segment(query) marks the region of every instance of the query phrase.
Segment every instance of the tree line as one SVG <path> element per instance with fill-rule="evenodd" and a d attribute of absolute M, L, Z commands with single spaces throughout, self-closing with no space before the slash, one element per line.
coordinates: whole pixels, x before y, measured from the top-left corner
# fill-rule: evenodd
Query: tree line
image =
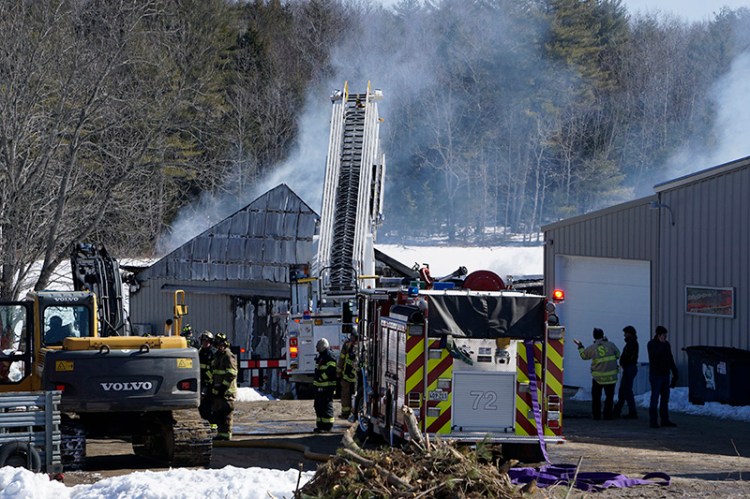
<path fill-rule="evenodd" d="M 384 90 L 382 144 L 388 158 L 386 220 L 380 234 L 389 239 L 442 236 L 457 242 L 501 243 L 510 233 L 532 235 L 545 223 L 633 197 L 650 189 L 673 153 L 688 144 L 711 145 L 717 138 L 709 133 L 716 111 L 711 88 L 747 46 L 748 11 L 722 9 L 709 22 L 691 23 L 660 16 L 631 17 L 618 0 L 402 0 L 391 9 L 369 0 L 13 0 L 0 5 L 0 299 L 17 298 L 34 264 L 42 263 L 35 289 L 45 289 L 57 265 L 67 258 L 74 241 L 103 241 L 114 255 L 148 255 L 180 210 L 204 193 L 236 196 L 278 168 L 291 153 L 300 134 L 300 111 L 345 79 L 373 82 Z"/>

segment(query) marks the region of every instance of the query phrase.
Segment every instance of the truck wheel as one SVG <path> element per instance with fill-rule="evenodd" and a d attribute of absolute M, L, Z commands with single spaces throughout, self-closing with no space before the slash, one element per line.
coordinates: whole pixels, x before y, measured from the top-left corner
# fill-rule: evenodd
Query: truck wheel
<path fill-rule="evenodd" d="M 11 442 L 3 445 L 0 449 L 0 467 L 7 466 L 26 468 L 35 473 L 40 472 L 42 466 L 40 454 L 33 445 L 21 442 Z"/>

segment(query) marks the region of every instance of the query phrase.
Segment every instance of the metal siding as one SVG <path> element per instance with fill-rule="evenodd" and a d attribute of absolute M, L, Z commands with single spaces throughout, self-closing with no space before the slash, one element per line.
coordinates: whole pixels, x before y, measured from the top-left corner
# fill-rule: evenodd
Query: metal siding
<path fill-rule="evenodd" d="M 170 285 L 178 287 L 192 285 L 190 281 L 177 282 L 173 280 L 163 279 L 152 279 L 144 283 L 138 292 L 130 295 L 130 315 L 132 323 L 145 324 L 150 324 L 155 334 L 162 334 L 164 322 L 173 315 L 174 296 L 172 291 L 161 289 L 165 285 Z M 190 323 L 194 330 L 199 332 L 204 329 L 231 332 L 231 303 L 226 295 L 213 295 L 198 293 L 192 293 L 185 291 L 185 302 L 188 306 L 189 313 L 184 319 L 184 323 Z"/>
<path fill-rule="evenodd" d="M 643 260 L 651 262 L 651 323 L 654 324 L 656 311 L 658 307 L 657 286 L 655 280 L 656 264 L 658 253 L 658 240 L 659 212 L 664 210 L 651 209 L 649 203 L 658 198 L 652 196 L 551 225 L 544 228 L 545 243 L 544 260 L 545 289 L 548 293 L 556 287 L 555 264 L 557 256 L 584 256 L 604 258 Z M 649 333 L 645 332 L 642 337 L 648 337 Z"/>
<path fill-rule="evenodd" d="M 662 274 L 659 286 L 663 290 L 656 323 L 665 325 L 671 331 L 670 340 L 682 376 L 687 380 L 687 357 L 682 348 L 695 345 L 727 346 L 745 349 L 749 348 L 748 332 L 750 325 L 746 311 L 748 306 L 747 291 L 750 281 L 750 271 L 747 254 L 750 247 L 750 236 L 747 226 L 747 218 L 750 213 L 750 202 L 747 194 L 750 189 L 750 169 L 744 167 L 712 177 L 703 178 L 693 183 L 681 184 L 673 190 L 666 190 L 661 193 L 661 202 L 671 207 L 674 213 L 675 227 L 668 225 L 668 216 L 662 217 L 662 254 L 660 260 Z M 689 315 L 685 311 L 685 289 L 687 285 L 733 287 L 735 294 L 735 315 L 734 319 Z"/>
<path fill-rule="evenodd" d="M 269 279 L 278 282 L 288 282 L 288 272 L 279 270 L 290 264 L 308 263 L 312 257 L 312 242 L 317 215 L 287 186 L 283 184 L 268 192 L 234 214 L 218 223 L 181 246 L 138 275 L 139 280 L 167 277 L 174 279 L 206 281 L 219 280 Z M 251 270 L 245 269 L 246 264 Z"/>
<path fill-rule="evenodd" d="M 750 286 L 750 232 L 747 219 L 750 212 L 750 164 L 743 160 L 657 186 L 658 195 L 550 225 L 543 229 L 546 241 L 544 263 L 546 289 L 553 289 L 555 281 L 555 256 L 562 255 L 642 259 L 652 261 L 652 328 L 661 323 L 670 330 L 670 341 L 683 380 L 687 379 L 687 357 L 682 348 L 694 345 L 713 345 L 750 349 L 750 319 L 746 311 L 750 303 L 747 290 Z M 735 318 L 729 319 L 685 314 L 685 285 L 699 285 L 735 288 Z M 674 227 L 668 209 L 650 209 L 648 203 L 654 199 L 672 208 Z"/>

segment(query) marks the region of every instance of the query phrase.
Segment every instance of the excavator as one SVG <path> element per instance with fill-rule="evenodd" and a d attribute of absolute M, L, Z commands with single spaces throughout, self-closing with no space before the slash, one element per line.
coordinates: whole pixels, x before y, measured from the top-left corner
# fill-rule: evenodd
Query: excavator
<path fill-rule="evenodd" d="M 173 466 L 207 466 L 210 462 L 212 443 L 210 426 L 199 417 L 200 380 L 197 350 L 189 347 L 185 338 L 180 336 L 131 336 L 125 324 L 121 280 L 117 262 L 109 256 L 103 246 L 80 243 L 75 246 L 71 259 L 75 291 L 33 291 L 21 302 L 0 302 L 0 384 L 0 393 L 56 390 L 62 392 L 60 409 L 63 414 L 61 459 L 66 470 L 80 469 L 85 461 L 85 438 L 121 438 L 130 440 L 137 455 L 155 459 Z M 174 317 L 179 332 L 182 317 L 187 313 L 183 291 L 175 291 Z"/>

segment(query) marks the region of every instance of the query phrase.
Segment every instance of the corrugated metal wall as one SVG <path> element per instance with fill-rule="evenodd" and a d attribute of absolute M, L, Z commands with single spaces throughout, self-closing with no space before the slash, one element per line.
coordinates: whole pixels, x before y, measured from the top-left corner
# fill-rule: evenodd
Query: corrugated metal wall
<path fill-rule="evenodd" d="M 139 291 L 130 297 L 130 311 L 131 319 L 134 324 L 142 324 L 151 328 L 154 334 L 161 334 L 165 320 L 173 316 L 174 296 L 174 290 L 187 288 L 194 283 L 190 281 L 180 281 L 163 278 L 156 278 L 143 282 Z M 233 329 L 232 299 L 231 295 L 218 294 L 197 293 L 185 291 L 185 302 L 188 306 L 189 313 L 184 319 L 184 323 L 190 323 L 194 331 L 199 332 L 206 329 L 216 332 L 232 333 Z M 224 283 L 218 281 L 202 283 L 207 288 L 221 289 Z"/>
<path fill-rule="evenodd" d="M 675 225 L 670 224 L 669 210 L 662 208 L 660 230 L 662 243 L 659 265 L 661 269 L 659 286 L 662 290 L 657 307 L 656 324 L 662 324 L 670 330 L 669 340 L 678 353 L 677 363 L 683 364 L 688 360 L 682 348 L 695 345 L 728 346 L 750 350 L 750 319 L 748 315 L 750 280 L 750 232 L 748 225 L 750 214 L 750 167 L 746 165 L 741 164 L 723 173 L 691 182 L 675 182 L 671 185 L 665 184 L 659 194 L 661 202 L 672 210 Z M 734 289 L 734 318 L 698 316 L 686 313 L 686 288 L 687 286 L 730 287 Z"/>
<path fill-rule="evenodd" d="M 226 283 L 219 281 L 205 283 L 198 289 L 192 281 L 179 281 L 164 279 L 152 279 L 145 282 L 139 292 L 131 297 L 131 315 L 134 326 L 141 331 L 149 330 L 154 334 L 161 334 L 165 320 L 173 316 L 174 289 L 182 289 L 185 293 L 184 298 L 189 311 L 183 320 L 185 324 L 191 324 L 195 335 L 207 329 L 215 333 L 224 332 L 228 337 L 232 345 L 239 346 L 263 358 L 280 358 L 283 345 L 282 336 L 284 318 L 289 306 L 289 297 L 258 296 L 256 291 L 248 291 L 245 295 L 236 294 L 243 292 L 238 288 L 226 288 Z"/>
<path fill-rule="evenodd" d="M 733 347 L 750 350 L 750 318 L 748 314 L 750 281 L 750 230 L 747 225 L 750 214 L 750 157 L 656 185 L 656 195 L 626 203 L 543 227 L 545 238 L 545 288 L 551 290 L 555 282 L 555 258 L 559 255 L 567 255 L 648 260 L 652 263 L 652 321 L 650 336 L 657 325 L 664 325 L 671 332 L 669 337 L 683 383 L 687 382 L 687 355 L 683 348 L 697 345 Z M 728 318 L 688 314 L 686 310 L 686 286 L 729 288 L 734 290 L 734 317 Z M 655 201 L 660 207 L 649 206 Z M 643 334 L 643 349 L 647 340 Z"/>
<path fill-rule="evenodd" d="M 545 246 L 544 263 L 545 289 L 553 289 L 555 281 L 555 256 L 562 255 L 643 260 L 656 260 L 658 245 L 657 233 L 659 217 L 658 210 L 650 209 L 649 203 L 657 198 L 652 196 L 543 227 Z M 652 297 L 656 290 L 652 288 Z"/>

